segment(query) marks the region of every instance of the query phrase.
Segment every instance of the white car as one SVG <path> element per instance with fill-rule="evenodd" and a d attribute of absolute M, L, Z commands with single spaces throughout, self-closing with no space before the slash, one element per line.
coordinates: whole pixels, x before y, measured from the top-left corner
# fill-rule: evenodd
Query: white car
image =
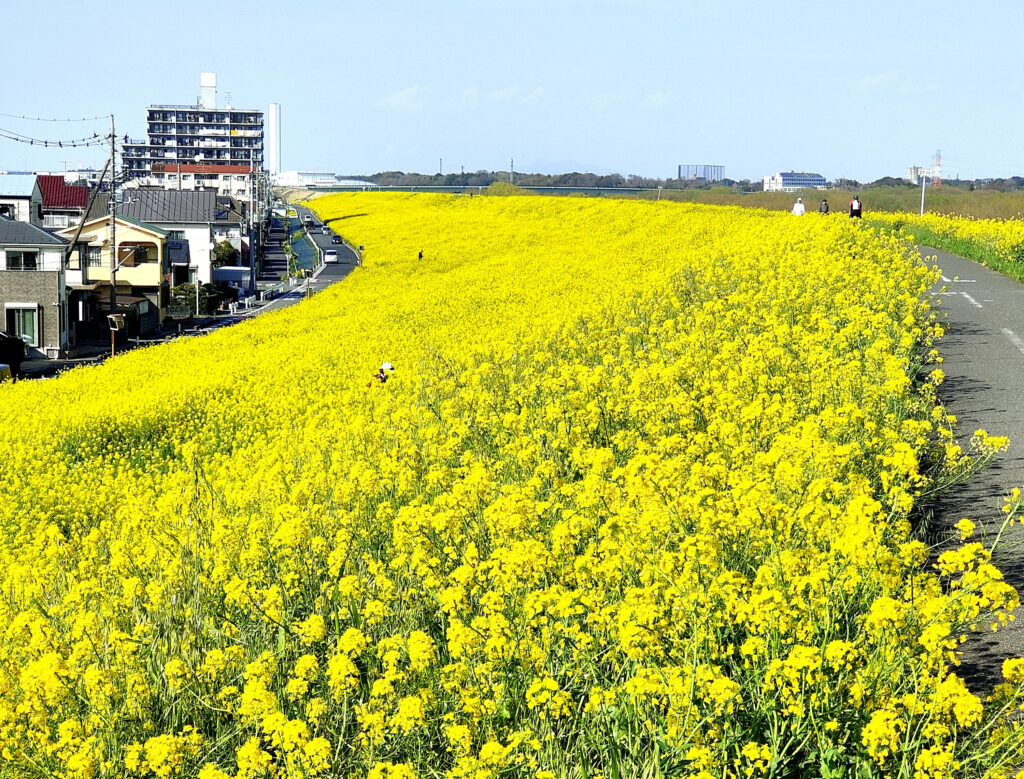
<path fill-rule="evenodd" d="M 338 263 L 338 252 L 333 249 L 328 249 L 324 251 L 324 258 L 323 260 L 325 264 L 330 263 Z"/>

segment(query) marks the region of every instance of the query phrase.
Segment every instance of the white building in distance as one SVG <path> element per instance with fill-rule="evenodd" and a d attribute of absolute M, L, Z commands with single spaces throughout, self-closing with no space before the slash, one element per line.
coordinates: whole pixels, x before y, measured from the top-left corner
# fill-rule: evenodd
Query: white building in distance
<path fill-rule="evenodd" d="M 775 191 L 792 192 L 802 189 L 817 189 L 822 190 L 827 189 L 827 182 L 821 174 L 789 171 L 777 173 L 773 176 L 764 176 L 763 181 L 763 191 Z"/>

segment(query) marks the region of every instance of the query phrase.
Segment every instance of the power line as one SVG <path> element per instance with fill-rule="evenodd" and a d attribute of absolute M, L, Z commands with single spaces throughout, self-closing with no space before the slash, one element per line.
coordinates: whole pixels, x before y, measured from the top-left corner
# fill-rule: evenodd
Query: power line
<path fill-rule="evenodd" d="M 2 128 L 0 128 L 0 137 L 29 145 L 60 148 L 94 146 L 105 143 L 109 136 L 101 136 L 96 133 L 88 137 L 68 140 L 60 139 L 54 140 L 33 137 Z"/>
<path fill-rule="evenodd" d="M 32 117 L 21 115 L 10 114 L 4 113 L 0 113 L 0 117 L 14 118 L 32 121 L 53 122 L 85 122 L 109 119 L 111 115 L 105 115 L 93 117 L 77 118 L 50 118 Z"/>

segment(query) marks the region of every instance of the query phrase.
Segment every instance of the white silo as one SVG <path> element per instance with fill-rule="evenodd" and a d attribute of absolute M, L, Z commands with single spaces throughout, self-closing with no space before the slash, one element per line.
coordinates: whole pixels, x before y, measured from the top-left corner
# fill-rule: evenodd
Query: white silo
<path fill-rule="evenodd" d="M 280 104 L 276 103 L 269 104 L 268 123 L 268 162 L 270 175 L 274 176 L 280 173 L 281 169 L 281 138 L 280 115 Z"/>

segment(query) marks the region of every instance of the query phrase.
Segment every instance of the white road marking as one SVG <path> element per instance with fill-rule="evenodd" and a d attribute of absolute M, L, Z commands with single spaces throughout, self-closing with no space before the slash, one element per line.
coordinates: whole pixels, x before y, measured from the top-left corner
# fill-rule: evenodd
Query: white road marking
<path fill-rule="evenodd" d="M 959 293 L 970 302 L 974 306 L 979 309 L 983 308 L 982 304 L 980 303 L 971 296 L 963 291 Z"/>
<path fill-rule="evenodd" d="M 951 279 L 944 275 L 940 275 L 940 278 L 943 282 L 947 283 L 951 283 Z"/>
<path fill-rule="evenodd" d="M 1016 348 L 1024 355 L 1024 341 L 1011 330 L 1007 328 L 1003 328 L 1002 331 Z"/>
<path fill-rule="evenodd" d="M 960 279 L 958 278 L 953 280 L 953 283 L 976 283 L 976 279 Z"/>

